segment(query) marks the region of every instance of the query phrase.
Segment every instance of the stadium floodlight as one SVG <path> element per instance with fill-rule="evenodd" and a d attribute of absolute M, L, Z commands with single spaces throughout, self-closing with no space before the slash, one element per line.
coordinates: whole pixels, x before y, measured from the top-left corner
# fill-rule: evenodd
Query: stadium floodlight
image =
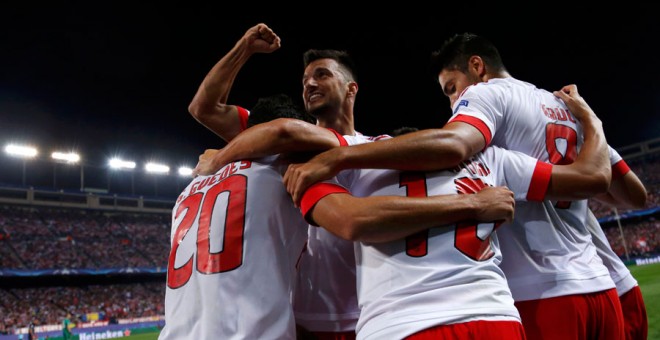
<path fill-rule="evenodd" d="M 136 163 L 132 161 L 125 161 L 118 158 L 111 158 L 109 162 L 110 167 L 116 169 L 123 169 L 121 168 L 128 169 L 133 169 L 136 167 Z"/>
<path fill-rule="evenodd" d="M 76 163 L 80 161 L 80 157 L 78 154 L 71 152 L 66 153 L 62 152 L 54 152 L 50 155 L 53 159 L 63 161 L 71 164 Z"/>
<path fill-rule="evenodd" d="M 24 158 L 32 158 L 36 157 L 38 153 L 37 149 L 33 147 L 13 144 L 8 144 L 5 148 L 5 152 L 10 155 L 19 157 Z"/>
<path fill-rule="evenodd" d="M 150 173 L 165 174 L 169 173 L 170 169 L 169 166 L 161 164 L 150 162 L 145 165 L 145 170 Z"/>
<path fill-rule="evenodd" d="M 189 177 L 193 174 L 192 173 L 193 169 L 188 167 L 180 167 L 178 170 L 179 175 Z"/>

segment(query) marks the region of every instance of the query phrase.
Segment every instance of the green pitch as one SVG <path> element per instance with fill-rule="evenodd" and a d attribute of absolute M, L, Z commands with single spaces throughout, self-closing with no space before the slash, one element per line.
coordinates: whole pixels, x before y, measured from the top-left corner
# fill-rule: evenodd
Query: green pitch
<path fill-rule="evenodd" d="M 126 337 L 122 338 L 124 339 L 137 340 L 157 340 L 159 335 L 159 332 L 148 332 L 150 333 L 145 333 L 137 334 Z"/>
<path fill-rule="evenodd" d="M 649 328 L 648 339 L 660 339 L 660 263 L 653 264 L 638 266 L 630 266 L 629 268 L 633 276 L 637 279 L 644 298 L 649 324 Z"/>

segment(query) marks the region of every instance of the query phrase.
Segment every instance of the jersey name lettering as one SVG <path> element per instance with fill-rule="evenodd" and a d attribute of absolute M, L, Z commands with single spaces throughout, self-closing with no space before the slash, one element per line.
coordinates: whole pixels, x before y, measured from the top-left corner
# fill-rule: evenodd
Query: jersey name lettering
<path fill-rule="evenodd" d="M 563 108 L 559 107 L 553 108 L 549 108 L 544 105 L 541 105 L 542 113 L 543 111 L 544 115 L 553 120 L 564 121 L 570 121 L 574 123 L 576 123 L 575 119 L 572 116 L 569 111 L 568 111 Z"/>
<path fill-rule="evenodd" d="M 208 186 L 211 186 L 215 184 L 240 170 L 246 169 L 251 167 L 252 162 L 248 160 L 239 161 L 230 163 L 223 167 L 220 172 L 212 176 L 207 177 L 198 182 L 196 182 L 190 187 L 190 191 L 185 195 L 180 195 L 177 200 L 177 203 L 181 202 L 185 198 L 198 192 Z"/>

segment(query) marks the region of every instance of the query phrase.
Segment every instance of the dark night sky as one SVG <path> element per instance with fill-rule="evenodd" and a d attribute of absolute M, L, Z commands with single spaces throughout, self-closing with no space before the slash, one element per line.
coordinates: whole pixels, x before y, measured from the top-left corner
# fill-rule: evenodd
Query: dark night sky
<path fill-rule="evenodd" d="M 380 8 L 376 14 L 348 14 L 354 5 L 329 3 L 322 9 L 299 8 L 300 13 L 261 10 L 264 14 L 226 9 L 221 6 L 185 3 L 143 2 L 138 5 L 126 2 L 41 5 L 24 3 L 21 8 L 3 8 L 0 12 L 0 144 L 16 141 L 37 145 L 45 155 L 54 148 L 77 149 L 89 162 L 117 154 L 140 162 L 151 159 L 174 165 L 193 165 L 204 148 L 222 146 L 221 141 L 187 114 L 187 107 L 204 75 L 249 27 L 261 21 L 270 25 L 282 39 L 282 48 L 272 54 L 254 56 L 239 75 L 229 101 L 250 108 L 259 96 L 283 92 L 301 98 L 302 53 L 309 48 L 347 49 L 357 61 L 360 87 L 356 110 L 356 127 L 365 134 L 388 133 L 399 126 L 440 127 L 450 117 L 449 103 L 426 70 L 429 53 L 452 34 L 468 31 L 488 37 L 497 45 L 512 76 L 553 91 L 568 83 L 577 83 L 581 93 L 603 120 L 610 145 L 620 147 L 660 136 L 660 94 L 657 46 L 660 41 L 659 19 L 650 6 L 595 11 L 549 3 L 542 9 L 508 7 L 497 11 L 481 6 L 453 8 L 442 11 L 423 8 Z"/>

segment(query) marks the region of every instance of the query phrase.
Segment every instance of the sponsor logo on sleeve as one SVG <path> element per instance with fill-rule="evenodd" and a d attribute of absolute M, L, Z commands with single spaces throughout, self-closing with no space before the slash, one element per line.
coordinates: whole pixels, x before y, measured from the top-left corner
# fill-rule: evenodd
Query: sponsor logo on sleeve
<path fill-rule="evenodd" d="M 469 101 L 467 100 L 461 100 L 454 110 L 453 114 L 456 114 L 461 106 L 463 106 L 468 107 Z"/>

